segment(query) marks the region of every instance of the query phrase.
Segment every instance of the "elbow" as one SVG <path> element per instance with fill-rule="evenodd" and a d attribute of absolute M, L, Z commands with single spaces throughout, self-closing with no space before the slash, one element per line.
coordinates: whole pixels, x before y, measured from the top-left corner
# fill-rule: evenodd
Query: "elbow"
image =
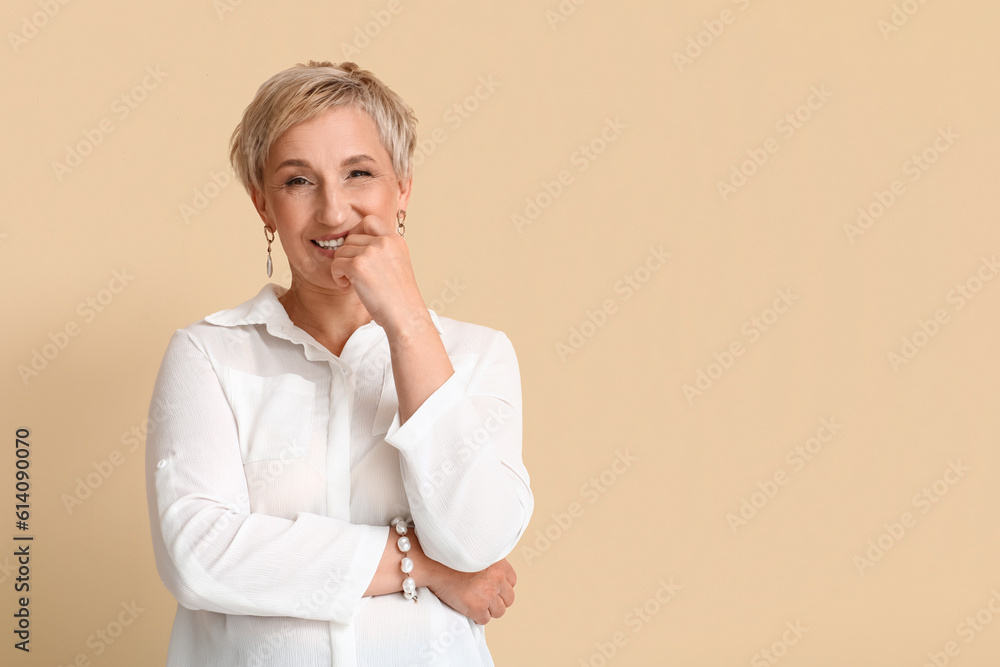
<path fill-rule="evenodd" d="M 505 511 L 493 517 L 463 518 L 460 525 L 446 531 L 434 528 L 422 531 L 427 536 L 421 535 L 421 546 L 427 556 L 455 570 L 463 572 L 480 572 L 506 557 L 513 550 L 528 524 L 531 514 L 531 506 L 516 501 Z"/>
<path fill-rule="evenodd" d="M 192 572 L 189 566 L 178 566 L 178 560 L 172 555 L 156 553 L 157 568 L 162 584 L 175 599 L 179 605 L 191 610 L 201 610 L 208 609 L 206 592 L 203 586 L 199 585 L 200 578 Z"/>
<path fill-rule="evenodd" d="M 161 572 L 161 581 L 180 606 L 195 611 L 207 611 L 221 613 L 244 613 L 235 611 L 233 596 L 225 590 L 218 580 L 192 560 L 179 568 L 173 568 L 167 573 Z"/>
<path fill-rule="evenodd" d="M 173 535 L 171 539 L 154 540 L 154 550 L 157 569 L 162 583 L 181 606 L 191 610 L 220 611 L 221 593 L 216 579 L 207 568 L 204 551 L 211 546 L 211 541 L 205 537 L 195 541 L 184 539 L 178 535 Z"/>
<path fill-rule="evenodd" d="M 169 506 L 163 516 L 155 515 L 153 526 L 154 553 L 158 572 L 162 583 L 181 606 L 195 611 L 202 610 L 227 613 L 224 609 L 231 603 L 231 595 L 226 591 L 223 581 L 231 562 L 226 555 L 226 549 L 232 535 L 242 524 L 243 516 L 229 511 L 221 511 L 214 506 L 191 511 L 179 503 Z"/>
<path fill-rule="evenodd" d="M 191 610 L 197 611 L 207 609 L 206 600 L 203 594 L 201 594 L 185 580 L 180 578 L 163 578 L 162 581 L 166 588 L 176 600 L 179 605 Z"/>

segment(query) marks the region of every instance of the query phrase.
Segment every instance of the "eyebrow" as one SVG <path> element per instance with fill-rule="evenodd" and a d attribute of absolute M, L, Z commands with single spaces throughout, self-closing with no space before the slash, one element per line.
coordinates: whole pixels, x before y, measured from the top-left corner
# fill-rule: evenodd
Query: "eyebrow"
<path fill-rule="evenodd" d="M 366 154 L 358 154 L 347 158 L 341 163 L 341 167 L 346 167 L 365 162 L 375 162 L 374 158 Z M 285 167 L 291 166 L 293 167 L 310 168 L 311 166 L 307 161 L 297 158 L 290 158 L 283 161 L 276 166 L 275 171 L 278 171 Z"/>
<path fill-rule="evenodd" d="M 350 157 L 344 160 L 341 165 L 343 167 L 349 166 L 360 163 L 365 162 L 375 162 L 374 158 L 366 154 L 359 154 Z"/>

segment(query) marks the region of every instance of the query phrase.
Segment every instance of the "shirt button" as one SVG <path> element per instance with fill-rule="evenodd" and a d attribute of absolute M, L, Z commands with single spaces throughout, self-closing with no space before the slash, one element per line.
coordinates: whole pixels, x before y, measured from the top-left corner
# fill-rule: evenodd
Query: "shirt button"
<path fill-rule="evenodd" d="M 157 469 L 161 469 L 165 467 L 167 465 L 167 461 L 165 459 L 161 459 L 157 464 Z"/>

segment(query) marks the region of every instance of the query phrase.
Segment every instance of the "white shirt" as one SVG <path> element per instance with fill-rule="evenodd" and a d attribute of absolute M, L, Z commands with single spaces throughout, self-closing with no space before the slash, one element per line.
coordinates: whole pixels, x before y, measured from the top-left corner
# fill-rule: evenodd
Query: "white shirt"
<path fill-rule="evenodd" d="M 167 666 L 377 666 L 448 665 L 467 667 L 493 664 L 485 642 L 485 628 L 448 607 L 426 588 L 418 588 L 418 605 L 397 594 L 363 597 L 383 554 L 392 517 L 412 516 L 423 551 L 431 558 L 459 571 L 480 571 L 509 554 L 528 525 L 534 503 L 521 453 L 522 421 L 519 370 L 511 341 L 500 331 L 431 314 L 455 371 L 401 426 L 387 337 L 373 320 L 355 330 L 338 357 L 292 323 L 277 297 L 287 289 L 269 282 L 253 299 L 173 332 L 152 391 L 147 441 L 146 478 L 155 561 L 163 583 L 179 602 L 169 642 Z"/>

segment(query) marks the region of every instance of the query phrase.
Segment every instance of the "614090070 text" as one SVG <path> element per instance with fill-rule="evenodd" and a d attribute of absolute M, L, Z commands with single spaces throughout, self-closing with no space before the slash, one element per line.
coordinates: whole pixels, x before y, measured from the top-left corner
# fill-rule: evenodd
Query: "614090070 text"
<path fill-rule="evenodd" d="M 17 575 L 14 579 L 14 589 L 16 596 L 16 611 L 13 615 L 14 621 L 15 648 L 29 653 L 30 629 L 29 599 L 26 595 L 30 590 L 30 543 L 34 537 L 23 534 L 15 534 L 14 538 L 14 554 L 16 561 Z M 30 490 L 30 431 L 26 428 L 18 428 L 15 433 L 15 502 L 14 509 L 16 530 L 23 532 L 29 529 L 30 510 L 29 494 Z"/>

